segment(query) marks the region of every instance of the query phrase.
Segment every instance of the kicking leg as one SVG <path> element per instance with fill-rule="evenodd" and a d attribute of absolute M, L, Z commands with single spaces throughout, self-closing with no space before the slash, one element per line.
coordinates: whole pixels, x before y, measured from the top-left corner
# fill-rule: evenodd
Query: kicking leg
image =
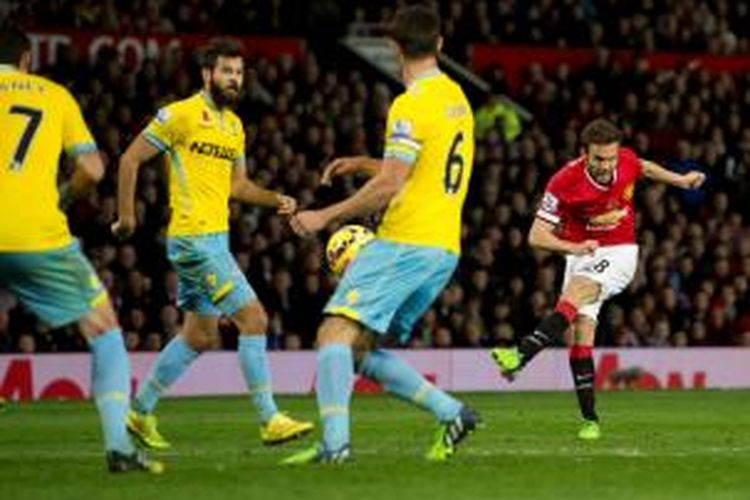
<path fill-rule="evenodd" d="M 564 335 L 577 315 L 580 308 L 596 302 L 599 297 L 601 288 L 600 284 L 584 276 L 574 275 L 566 286 L 553 312 L 542 320 L 534 332 L 523 337 L 517 348 L 507 349 L 499 348 L 492 350 L 491 354 L 499 368 L 502 376 L 510 380 L 542 350 L 555 344 L 564 342 Z"/>

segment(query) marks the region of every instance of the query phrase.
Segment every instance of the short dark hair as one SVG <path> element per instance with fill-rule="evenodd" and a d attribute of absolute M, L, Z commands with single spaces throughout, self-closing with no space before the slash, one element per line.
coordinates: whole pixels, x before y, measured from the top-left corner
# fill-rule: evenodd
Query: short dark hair
<path fill-rule="evenodd" d="M 31 42 L 28 36 L 18 28 L 14 26 L 0 27 L 0 64 L 9 64 L 16 65 L 20 63 L 21 58 L 24 53 L 31 50 Z"/>
<path fill-rule="evenodd" d="M 440 34 L 440 19 L 435 7 L 417 4 L 399 8 L 396 13 L 388 31 L 390 37 L 396 42 L 407 59 L 416 59 L 437 54 Z"/>
<path fill-rule="evenodd" d="M 242 44 L 233 38 L 217 38 L 213 40 L 201 50 L 200 65 L 201 69 L 212 69 L 215 67 L 219 57 L 227 57 L 231 58 L 238 57 L 244 57 L 244 52 Z"/>
<path fill-rule="evenodd" d="M 590 145 L 604 145 L 621 142 L 623 136 L 622 132 L 616 125 L 605 119 L 595 119 L 586 125 L 581 132 L 580 137 L 580 143 L 583 148 L 587 150 Z"/>

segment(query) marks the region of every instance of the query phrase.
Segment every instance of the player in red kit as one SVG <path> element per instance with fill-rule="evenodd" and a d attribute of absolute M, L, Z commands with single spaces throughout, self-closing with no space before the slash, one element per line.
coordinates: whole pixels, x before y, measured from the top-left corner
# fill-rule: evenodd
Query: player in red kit
<path fill-rule="evenodd" d="M 566 164 L 549 181 L 529 234 L 529 242 L 533 247 L 566 254 L 566 262 L 563 289 L 554 311 L 541 321 L 534 332 L 523 337 L 517 347 L 493 349 L 492 356 L 503 376 L 510 380 L 544 348 L 565 340 L 569 346 L 570 364 L 582 416 L 584 421 L 578 435 L 582 439 L 598 439 L 601 434 L 594 402 L 594 384 L 595 374 L 592 356 L 597 318 L 603 302 L 625 289 L 634 277 L 638 261 L 638 247 L 636 243 L 633 195 L 636 181 L 643 177 L 686 189 L 699 188 L 705 180 L 704 173 L 693 171 L 682 175 L 674 173 L 650 161 L 638 158 L 632 150 L 620 146 L 622 135 L 618 128 L 606 120 L 598 119 L 588 124 L 581 133 L 582 156 Z"/>

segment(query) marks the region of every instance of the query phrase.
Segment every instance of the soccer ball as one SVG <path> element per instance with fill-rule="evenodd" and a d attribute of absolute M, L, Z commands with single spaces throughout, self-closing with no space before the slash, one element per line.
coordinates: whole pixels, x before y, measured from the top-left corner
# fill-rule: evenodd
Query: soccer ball
<path fill-rule="evenodd" d="M 374 238 L 374 233 L 362 225 L 346 225 L 337 230 L 329 239 L 326 246 L 326 257 L 328 265 L 332 272 L 336 275 L 341 275 L 349 264 L 363 247 Z"/>

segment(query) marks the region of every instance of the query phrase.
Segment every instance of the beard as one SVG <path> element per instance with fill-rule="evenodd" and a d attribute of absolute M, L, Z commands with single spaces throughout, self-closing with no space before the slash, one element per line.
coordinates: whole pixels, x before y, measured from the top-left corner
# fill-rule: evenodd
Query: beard
<path fill-rule="evenodd" d="M 598 170 L 587 167 L 590 176 L 598 183 L 602 185 L 608 185 L 612 183 L 614 179 L 614 171 Z"/>
<path fill-rule="evenodd" d="M 232 108 L 239 101 L 240 95 L 240 88 L 230 84 L 227 88 L 223 88 L 213 80 L 208 88 L 212 99 L 218 108 L 223 108 L 227 107 Z"/>

